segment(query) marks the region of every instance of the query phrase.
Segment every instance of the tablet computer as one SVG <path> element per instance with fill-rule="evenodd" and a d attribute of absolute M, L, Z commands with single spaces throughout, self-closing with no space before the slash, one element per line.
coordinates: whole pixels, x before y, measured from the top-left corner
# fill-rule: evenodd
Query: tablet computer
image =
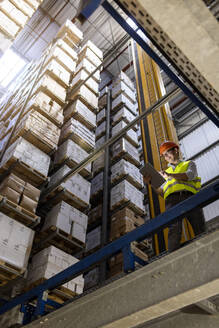
<path fill-rule="evenodd" d="M 148 162 L 148 163 L 144 164 L 146 165 L 140 169 L 140 171 L 143 176 L 147 174 L 149 174 L 151 177 L 151 184 L 156 188 L 158 188 L 166 181 L 160 173 Z"/>

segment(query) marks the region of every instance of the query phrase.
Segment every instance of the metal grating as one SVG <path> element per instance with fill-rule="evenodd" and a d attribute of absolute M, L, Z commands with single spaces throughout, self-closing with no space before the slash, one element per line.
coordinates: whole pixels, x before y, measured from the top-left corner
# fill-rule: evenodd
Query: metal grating
<path fill-rule="evenodd" d="M 195 67 L 176 45 L 160 27 L 154 20 L 138 2 L 139 1 L 125 0 L 121 0 L 121 2 L 136 19 L 139 23 L 151 36 L 156 42 L 175 63 L 179 68 L 195 86 L 205 97 L 218 112 L 219 110 L 219 96 L 215 89 L 211 87 L 211 86 L 208 82 Z"/>

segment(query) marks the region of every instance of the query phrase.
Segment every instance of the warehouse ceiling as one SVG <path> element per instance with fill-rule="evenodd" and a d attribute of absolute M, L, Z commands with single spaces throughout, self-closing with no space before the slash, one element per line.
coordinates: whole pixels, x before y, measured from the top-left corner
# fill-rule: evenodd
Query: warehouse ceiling
<path fill-rule="evenodd" d="M 68 19 L 72 20 L 76 15 L 80 0 L 44 0 L 41 5 L 14 41 L 13 48 L 14 50 L 28 61 L 37 59 L 50 42 L 55 36 L 61 25 Z M 90 18 L 82 25 L 78 22 L 75 24 L 84 32 L 84 38 L 83 43 L 91 39 L 105 54 L 114 47 L 117 42 L 126 34 L 122 28 L 115 22 L 113 18 L 106 13 L 104 9 L 100 6 Z M 119 71 L 128 65 L 131 60 L 130 53 L 130 48 L 127 48 L 118 59 L 107 68 L 113 76 L 117 75 Z"/>

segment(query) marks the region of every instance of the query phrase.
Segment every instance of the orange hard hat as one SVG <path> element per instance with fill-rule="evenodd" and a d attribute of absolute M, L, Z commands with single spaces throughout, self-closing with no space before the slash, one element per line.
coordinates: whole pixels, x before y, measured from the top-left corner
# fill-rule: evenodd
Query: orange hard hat
<path fill-rule="evenodd" d="M 163 142 L 160 146 L 160 154 L 161 156 L 164 152 L 173 148 L 179 148 L 179 146 L 174 142 L 170 141 L 167 141 Z"/>

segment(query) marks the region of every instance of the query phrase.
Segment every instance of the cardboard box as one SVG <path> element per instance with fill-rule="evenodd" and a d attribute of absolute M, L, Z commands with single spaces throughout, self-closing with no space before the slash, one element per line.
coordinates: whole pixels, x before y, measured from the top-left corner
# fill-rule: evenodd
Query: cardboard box
<path fill-rule="evenodd" d="M 72 56 L 61 47 L 60 46 L 58 43 L 56 47 L 55 45 L 51 50 L 48 57 L 47 58 L 45 64 L 46 65 L 51 61 L 54 59 L 65 68 L 68 72 L 72 73 L 75 72 L 76 67 L 77 57 L 72 58 Z"/>
<path fill-rule="evenodd" d="M 8 17 L 18 25 L 23 28 L 29 18 L 27 15 L 26 15 L 12 4 L 11 2 L 7 0 L 4 0 L 0 2 L 0 10 L 5 13 Z"/>
<path fill-rule="evenodd" d="M 112 150 L 113 158 L 121 156 L 123 153 L 127 153 L 134 163 L 139 164 L 139 153 L 136 147 L 135 147 L 128 141 L 124 138 L 122 138 L 112 146 Z"/>
<path fill-rule="evenodd" d="M 71 40 L 70 47 L 72 44 L 72 43 L 78 46 L 79 44 L 83 39 L 83 33 L 82 31 L 78 29 L 78 27 L 69 20 L 67 19 L 64 24 L 63 24 L 59 30 L 56 35 L 56 38 L 62 38 L 64 37 L 62 36 L 67 34 L 69 40 Z"/>
<path fill-rule="evenodd" d="M 21 179 L 15 175 L 11 173 L 10 175 L 3 180 L 0 186 L 0 190 L 1 189 L 7 186 L 15 191 L 20 194 L 24 191 L 25 186 L 25 182 Z"/>
<path fill-rule="evenodd" d="M 97 159 L 93 161 L 93 171 L 94 173 L 98 172 L 98 171 L 103 169 L 104 167 L 104 161 L 105 157 L 103 153 L 102 155 L 100 155 Z"/>
<path fill-rule="evenodd" d="M 127 181 L 125 180 L 119 183 L 111 189 L 111 203 L 110 205 L 111 209 L 115 208 L 123 202 L 125 202 L 130 201 L 130 205 L 132 206 L 141 212 L 144 212 L 145 210 L 143 203 L 144 196 L 142 192 L 137 189 L 131 184 Z"/>
<path fill-rule="evenodd" d="M 26 269 L 32 245 L 34 235 L 34 231 L 20 223 L 10 218 L 4 214 L 0 212 L 0 260 L 1 260 L 17 268 L 22 269 Z"/>
<path fill-rule="evenodd" d="M 113 83 L 114 88 L 116 85 L 122 83 L 120 82 L 124 82 L 130 89 L 134 91 L 135 89 L 134 85 L 130 78 L 122 71 L 121 71 L 119 75 L 117 77 Z"/>
<path fill-rule="evenodd" d="M 2 31 L 0 31 L 0 52 L 3 53 L 11 46 L 13 42 L 11 38 Z"/>
<path fill-rule="evenodd" d="M 58 104 L 47 95 L 43 92 L 41 91 L 34 95 L 28 103 L 24 111 L 24 115 L 29 112 L 37 110 L 39 112 L 49 120 L 57 126 L 60 127 L 62 126 L 64 120 L 63 111 L 60 105 Z"/>
<path fill-rule="evenodd" d="M 99 111 L 96 117 L 96 119 L 98 124 L 102 122 L 102 121 L 106 119 L 106 109 L 104 108 L 100 111 Z"/>
<path fill-rule="evenodd" d="M 138 137 L 136 132 L 132 129 L 131 129 L 127 131 L 125 137 L 130 143 L 136 147 L 138 147 Z M 127 123 L 123 121 L 121 121 L 115 125 L 112 129 L 112 136 L 116 135 L 118 133 L 124 128 L 127 126 Z"/>
<path fill-rule="evenodd" d="M 64 125 L 61 131 L 61 135 L 60 140 L 62 142 L 66 140 L 67 138 L 71 138 L 71 139 L 82 147 L 85 151 L 89 151 L 94 149 L 95 143 L 95 134 L 88 129 L 82 124 L 78 121 L 72 118 L 71 117 Z"/>
<path fill-rule="evenodd" d="M 68 204 L 63 201 L 53 207 L 53 209 L 47 214 L 43 228 L 43 231 L 46 230 L 52 226 L 55 226 L 61 230 L 72 236 L 82 242 L 85 243 L 86 233 L 88 218 L 85 214 Z"/>
<path fill-rule="evenodd" d="M 84 276 L 84 280 L 85 290 L 91 288 L 95 286 L 99 283 L 99 267 L 97 267 L 91 270 L 86 274 Z"/>
<path fill-rule="evenodd" d="M 94 195 L 99 193 L 103 188 L 103 172 L 101 172 L 95 176 L 92 180 L 91 185 L 91 196 L 95 196 Z"/>
<path fill-rule="evenodd" d="M 98 101 L 98 105 L 99 109 L 101 109 L 105 107 L 106 107 L 107 103 L 107 95 L 105 94 L 99 98 Z"/>
<path fill-rule="evenodd" d="M 33 186 L 29 183 L 26 182 L 24 187 L 23 194 L 28 197 L 32 199 L 34 201 L 38 202 L 40 195 L 40 190 Z"/>
<path fill-rule="evenodd" d="M 74 91 L 74 89 L 71 93 L 71 97 L 70 98 L 71 100 L 75 100 L 79 98 L 85 105 L 93 111 L 97 111 L 96 110 L 98 107 L 98 98 L 90 89 L 85 86 L 87 85 L 82 85 L 80 88 Z"/>
<path fill-rule="evenodd" d="M 63 51 L 69 56 L 76 62 L 77 62 L 78 58 L 77 52 L 71 47 L 63 40 L 62 39 L 58 39 L 53 46 L 51 50 L 52 50 L 58 47 L 59 48 Z"/>
<path fill-rule="evenodd" d="M 65 161 L 67 161 L 69 166 L 73 166 L 79 163 L 86 158 L 89 154 L 82 148 L 77 144 L 70 139 L 68 139 L 62 144 L 58 148 L 58 149 L 55 154 L 54 163 L 56 164 L 60 164 L 64 162 Z M 84 169 L 87 173 L 91 173 L 91 163 L 90 162 Z"/>
<path fill-rule="evenodd" d="M 33 256 L 32 261 L 28 268 L 27 284 L 31 285 L 30 284 L 37 281 L 41 279 L 48 279 L 72 265 L 78 262 L 78 259 L 68 254 L 53 246 L 50 246 Z M 83 276 L 80 275 L 68 282 L 62 286 L 78 294 L 83 292 L 84 282 Z"/>
<path fill-rule="evenodd" d="M 0 10 L 0 30 L 9 37 L 14 39 L 20 30 L 21 28 L 15 22 L 2 12 Z"/>
<path fill-rule="evenodd" d="M 136 98 L 135 91 L 132 90 L 127 84 L 122 81 L 120 81 L 115 85 L 113 86 L 112 91 L 112 98 L 115 99 L 118 95 L 122 94 L 126 96 L 133 104 L 136 102 Z"/>
<path fill-rule="evenodd" d="M 89 48 L 100 60 L 103 60 L 103 51 L 98 48 L 92 41 L 88 40 L 84 46 L 82 47 L 81 51 L 82 53 L 85 49 Z"/>
<path fill-rule="evenodd" d="M 66 98 L 66 89 L 57 82 L 51 77 L 47 74 L 43 75 L 38 81 L 38 82 L 33 91 L 33 94 L 37 94 L 39 91 L 43 91 L 45 93 L 60 105 L 62 106 L 65 102 Z"/>
<path fill-rule="evenodd" d="M 89 44 L 85 44 L 82 48 L 79 54 L 79 62 L 83 60 L 84 58 L 88 59 L 91 63 L 97 67 L 101 65 L 102 63 L 102 59 L 99 58 L 88 45 Z"/>
<path fill-rule="evenodd" d="M 23 194 L 21 199 L 20 206 L 21 206 L 29 211 L 33 213 L 35 213 L 38 203 L 39 202 L 35 201 L 28 197 Z"/>
<path fill-rule="evenodd" d="M 14 138 L 11 140 L 15 140 L 18 136 L 22 136 L 26 139 L 45 152 L 51 152 L 51 150 L 57 147 L 59 140 L 60 133 L 60 129 L 53 123 L 37 111 L 31 111 L 25 115 L 19 123 L 14 133 Z"/>
<path fill-rule="evenodd" d="M 0 167 L 4 167 L 3 166 L 7 167 L 8 163 L 10 163 L 10 159 L 14 158 L 22 161 L 29 166 L 45 176 L 47 176 L 49 168 L 50 162 L 50 157 L 46 154 L 30 143 L 21 137 L 19 137 L 14 143 L 10 145 L 6 151 L 0 164 Z"/>
<path fill-rule="evenodd" d="M 7 197 L 7 198 L 16 204 L 18 204 L 20 199 L 20 196 L 21 194 L 9 187 L 5 186 L 5 187 L 0 188 L 0 195 Z"/>
<path fill-rule="evenodd" d="M 43 71 L 40 76 L 41 77 L 46 74 L 48 74 L 64 87 L 67 89 L 68 85 L 69 85 L 71 73 L 64 68 L 56 59 L 52 59 L 46 66 L 45 64 Z"/>
<path fill-rule="evenodd" d="M 26 15 L 29 17 L 31 17 L 35 11 L 35 9 L 30 6 L 26 1 L 20 0 L 12 0 L 11 2 L 20 10 Z"/>
<path fill-rule="evenodd" d="M 137 109 L 138 107 L 137 103 L 135 103 L 131 102 L 127 96 L 125 94 L 121 93 L 112 101 L 112 110 L 115 111 L 121 107 L 125 107 L 129 110 L 135 115 L 137 113 Z"/>
<path fill-rule="evenodd" d="M 135 119 L 135 115 L 130 112 L 127 108 L 123 107 L 113 116 L 113 122 L 115 123 L 120 121 L 123 120 L 127 123 L 129 123 Z"/>
<path fill-rule="evenodd" d="M 89 232 L 86 237 L 86 250 L 87 252 L 100 246 L 101 240 L 101 228 L 100 226 L 95 229 Z"/>
<path fill-rule="evenodd" d="M 84 59 L 80 61 L 80 64 L 79 62 L 76 68 L 75 73 L 77 73 L 81 70 L 84 69 L 88 74 L 89 72 L 89 76 L 92 72 L 94 72 L 96 68 L 96 66 L 91 63 L 87 58 L 84 58 Z M 100 70 L 97 70 L 92 76 L 93 79 L 97 81 L 95 82 L 100 82 Z"/>
<path fill-rule="evenodd" d="M 64 113 L 64 117 L 66 122 L 68 120 L 72 117 L 76 118 L 79 121 L 83 124 L 88 128 L 93 130 L 96 126 L 96 115 L 82 102 L 78 99 L 73 102 L 73 103 L 68 105 L 65 110 Z"/>
<path fill-rule="evenodd" d="M 123 176 L 128 175 L 129 177 L 129 182 L 133 183 L 133 184 L 141 189 L 143 186 L 143 179 L 142 175 L 139 170 L 136 166 L 123 159 L 122 159 L 111 167 L 111 181 L 112 183 L 122 178 Z"/>
<path fill-rule="evenodd" d="M 96 134 L 96 138 L 99 138 L 97 137 L 101 136 L 106 133 L 106 121 L 104 121 L 99 125 L 97 126 L 95 136 Z"/>
<path fill-rule="evenodd" d="M 99 83 L 93 78 L 92 77 L 90 78 L 85 82 L 84 82 L 90 74 L 86 70 L 82 69 L 76 73 L 73 78 L 71 84 L 71 90 L 75 91 L 80 83 L 84 83 L 84 85 L 85 85 L 97 96 L 100 94 L 98 93 L 99 87 Z"/>
<path fill-rule="evenodd" d="M 99 204 L 98 206 L 90 210 L 89 215 L 89 221 L 92 222 L 97 220 L 101 218 L 102 216 L 102 204 Z"/>
<path fill-rule="evenodd" d="M 76 174 L 71 177 L 65 182 L 62 183 L 61 186 L 74 195 L 80 200 L 81 199 L 84 203 L 89 204 L 90 196 L 90 183 L 79 174 Z M 63 167 L 59 169 L 56 173 L 51 176 L 49 184 L 49 188 L 51 186 L 62 178 L 69 170 L 68 166 L 64 165 Z"/>

